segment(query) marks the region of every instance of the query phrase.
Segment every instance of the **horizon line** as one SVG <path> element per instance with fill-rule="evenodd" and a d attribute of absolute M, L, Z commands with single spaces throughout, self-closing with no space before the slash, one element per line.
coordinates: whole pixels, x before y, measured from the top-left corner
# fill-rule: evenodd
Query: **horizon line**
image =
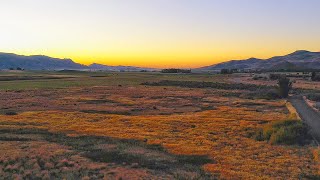
<path fill-rule="evenodd" d="M 120 65 L 122 64 L 116 65 L 110 65 L 102 63 L 98 63 L 94 61 L 92 63 L 86 64 L 85 64 L 78 62 L 72 58 L 64 57 L 56 57 L 48 55 L 40 54 L 31 54 L 33 55 L 27 54 L 20 54 L 12 52 L 4 52 L 0 51 L 0 54 L 9 54 L 13 55 L 29 57 L 36 56 L 40 56 L 47 57 L 55 59 L 64 60 L 69 60 L 73 61 L 73 62 L 81 65 L 88 66 L 95 64 L 106 66 L 115 67 L 123 66 L 126 67 L 148 68 L 153 69 L 160 69 L 173 68 L 177 68 L 176 66 L 168 67 L 158 67 L 146 66 L 128 65 Z M 211 66 L 217 65 L 222 63 L 226 63 L 232 61 L 239 61 L 253 59 L 263 60 L 267 60 L 274 57 L 283 56 L 289 55 L 295 53 L 295 52 L 304 51 L 311 53 L 320 53 L 320 51 L 315 51 L 303 50 L 299 49 L 301 50 L 296 50 L 293 52 L 288 54 L 282 55 L 275 55 L 268 58 L 264 58 L 250 57 L 242 59 L 231 59 L 217 63 L 213 64 L 206 65 L 198 67 L 189 67 L 179 68 L 182 69 L 196 69 Z"/>

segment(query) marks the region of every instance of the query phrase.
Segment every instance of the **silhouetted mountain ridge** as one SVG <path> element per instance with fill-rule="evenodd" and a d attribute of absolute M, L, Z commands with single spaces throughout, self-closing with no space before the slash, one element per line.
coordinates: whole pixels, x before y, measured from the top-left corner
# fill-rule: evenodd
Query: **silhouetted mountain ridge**
<path fill-rule="evenodd" d="M 231 69 L 240 69 L 247 70 L 245 69 L 256 70 L 265 70 L 294 69 L 300 70 L 303 69 L 320 69 L 320 52 L 312 52 L 304 50 L 299 50 L 284 56 L 277 56 L 267 59 L 263 59 L 251 58 L 243 60 L 234 60 L 200 68 L 195 70 L 201 70 L 208 71 L 212 70 Z M 151 71 L 157 69 L 151 68 L 144 68 L 132 66 L 111 66 L 94 63 L 88 66 L 80 64 L 75 62 L 70 59 L 66 59 L 54 58 L 46 56 L 40 55 L 26 56 L 9 53 L 0 53 L 0 69 L 20 68 L 28 70 L 61 70 L 65 69 L 74 70 L 94 70 L 117 71 L 140 71 L 144 70 Z"/>
<path fill-rule="evenodd" d="M 84 65 L 73 62 L 71 59 L 63 59 L 48 57 L 49 56 L 38 55 L 28 56 L 18 55 L 10 53 L 0 53 L 0 69 L 21 68 L 31 70 L 48 70 L 69 69 L 84 69 L 87 67 Z"/>
<path fill-rule="evenodd" d="M 320 52 L 312 52 L 304 50 L 299 50 L 284 56 L 277 56 L 267 59 L 261 59 L 253 58 L 242 60 L 233 60 L 213 65 L 200 68 L 197 70 L 211 70 L 232 69 L 240 69 L 247 70 L 245 69 L 258 70 L 271 70 L 288 69 L 292 70 L 293 69 L 320 69 Z"/>
<path fill-rule="evenodd" d="M 38 55 L 27 56 L 10 53 L 0 53 L 0 69 L 9 69 L 14 68 L 12 69 L 20 68 L 28 70 L 62 70 L 66 69 L 71 70 L 95 70 L 118 71 L 135 71 L 150 70 L 154 70 L 151 68 L 144 68 L 129 66 L 109 66 L 95 63 L 88 66 L 80 64 L 75 62 L 70 59 L 66 59 L 54 58 L 48 56 Z"/>

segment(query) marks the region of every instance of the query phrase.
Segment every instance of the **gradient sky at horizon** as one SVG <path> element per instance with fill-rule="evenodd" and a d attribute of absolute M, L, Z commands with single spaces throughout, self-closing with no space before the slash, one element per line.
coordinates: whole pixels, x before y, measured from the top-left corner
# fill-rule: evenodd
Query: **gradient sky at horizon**
<path fill-rule="evenodd" d="M 63 58 L 71 58 L 77 62 L 87 64 L 94 62 L 110 65 L 131 65 L 149 67 L 184 67 L 184 68 L 205 66 L 232 59 L 240 59 L 252 57 L 265 58 L 277 55 L 284 55 L 299 49 L 314 51 L 320 51 L 320 25 L 319 21 L 320 13 L 320 0 L 180 0 L 0 0 L 0 51 L 27 55 L 40 54 Z"/>

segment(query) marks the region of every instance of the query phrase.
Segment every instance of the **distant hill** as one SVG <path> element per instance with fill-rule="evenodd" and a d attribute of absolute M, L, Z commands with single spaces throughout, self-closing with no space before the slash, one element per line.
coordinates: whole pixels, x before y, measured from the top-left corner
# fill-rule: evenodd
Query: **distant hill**
<path fill-rule="evenodd" d="M 264 59 L 260 59 L 252 58 L 244 60 L 234 60 L 214 65 L 199 68 L 196 70 L 210 71 L 210 70 L 233 69 L 240 69 L 247 70 L 245 69 L 258 70 L 274 70 L 285 69 L 290 70 L 313 69 L 320 69 L 320 52 L 313 52 L 302 50 L 300 50 L 284 56 L 278 56 L 263 60 Z"/>
<path fill-rule="evenodd" d="M 39 55 L 30 56 L 26 56 L 9 53 L 0 53 L 0 69 L 11 69 L 11 68 L 15 69 L 19 68 L 29 70 L 85 70 L 93 70 L 116 71 L 140 71 L 144 70 L 149 71 L 156 69 L 150 68 L 144 68 L 129 66 L 110 66 L 99 64 L 94 63 L 89 66 L 83 65 L 75 62 L 70 59 L 62 59 Z"/>
<path fill-rule="evenodd" d="M 51 70 L 72 69 L 76 70 L 81 69 L 85 69 L 88 67 L 74 62 L 70 59 L 64 59 L 54 58 L 46 56 L 37 55 L 33 56 L 25 56 L 7 53 L 0 53 L 0 69 L 21 68 L 29 70 Z"/>
<path fill-rule="evenodd" d="M 89 69 L 93 70 L 97 70 L 114 71 L 144 71 L 142 70 L 148 71 L 152 71 L 156 69 L 150 68 L 145 68 L 130 66 L 110 66 L 94 63 L 90 65 L 89 64 Z"/>

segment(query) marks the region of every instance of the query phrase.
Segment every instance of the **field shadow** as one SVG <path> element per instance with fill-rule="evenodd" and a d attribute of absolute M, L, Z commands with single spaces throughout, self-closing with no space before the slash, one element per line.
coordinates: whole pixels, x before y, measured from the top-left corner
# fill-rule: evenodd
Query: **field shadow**
<path fill-rule="evenodd" d="M 33 141 L 36 139 L 30 138 L 35 135 L 40 137 L 40 139 L 66 146 L 77 152 L 83 156 L 97 162 L 112 163 L 124 166 L 129 166 L 133 168 L 140 168 L 147 169 L 158 174 L 168 174 L 178 179 L 216 179 L 218 175 L 212 175 L 203 171 L 202 166 L 205 164 L 214 162 L 206 156 L 182 155 L 177 155 L 169 153 L 161 145 L 150 145 L 142 141 L 125 139 L 119 139 L 107 137 L 89 136 L 85 136 L 71 137 L 64 134 L 52 133 L 46 130 L 21 128 L 19 129 L 0 129 L 0 141 Z"/>

